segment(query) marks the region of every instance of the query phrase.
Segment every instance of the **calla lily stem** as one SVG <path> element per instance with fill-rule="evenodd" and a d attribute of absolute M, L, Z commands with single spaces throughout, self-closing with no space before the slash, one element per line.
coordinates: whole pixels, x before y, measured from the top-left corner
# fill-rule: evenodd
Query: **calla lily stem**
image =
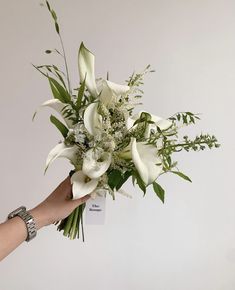
<path fill-rule="evenodd" d="M 70 231 L 71 226 L 73 221 L 73 219 L 75 212 L 73 211 L 69 216 L 64 228 L 64 232 L 63 234 L 64 236 L 68 236 L 68 235 Z"/>
<path fill-rule="evenodd" d="M 77 207 L 74 211 L 72 226 L 71 228 L 70 239 L 75 239 L 77 232 L 78 228 L 77 227 L 77 222 L 79 210 L 79 207 Z"/>

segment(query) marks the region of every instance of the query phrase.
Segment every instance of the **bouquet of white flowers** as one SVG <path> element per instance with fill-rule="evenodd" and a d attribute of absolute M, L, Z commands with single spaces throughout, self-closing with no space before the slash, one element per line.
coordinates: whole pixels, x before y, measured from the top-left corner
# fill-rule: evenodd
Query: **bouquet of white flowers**
<path fill-rule="evenodd" d="M 55 110 L 61 115 L 63 122 L 51 115 L 50 120 L 62 134 L 63 140 L 51 150 L 46 161 L 46 171 L 48 167 L 55 159 L 63 157 L 68 159 L 74 168 L 71 178 L 73 200 L 89 194 L 94 198 L 98 195 L 105 195 L 109 193 L 114 200 L 117 192 L 128 195 L 120 188 L 132 176 L 133 185 L 137 184 L 145 195 L 147 187 L 151 185 L 157 196 L 164 202 L 164 190 L 156 180 L 161 175 L 169 172 L 177 175 L 186 180 L 191 181 L 189 177 L 178 170 L 177 162 L 172 160 L 172 155 L 183 150 L 192 150 L 196 151 L 219 146 L 215 137 L 207 134 L 201 134 L 191 141 L 186 135 L 179 141 L 178 132 L 182 125 L 194 124 L 199 118 L 198 114 L 187 112 L 178 113 L 165 120 L 146 111 L 133 112 L 143 94 L 140 87 L 143 83 L 143 78 L 148 72 L 152 72 L 149 65 L 142 73 L 133 73 L 123 86 L 110 81 L 108 77 L 104 79 L 95 77 L 95 56 L 81 43 L 78 55 L 78 65 L 80 80 L 78 88 L 72 90 L 68 71 L 67 62 L 56 14 L 46 0 L 47 7 L 54 21 L 56 31 L 61 41 L 62 51 L 57 50 L 46 50 L 47 54 L 54 52 L 62 56 L 65 62 L 65 73 L 54 65 L 35 66 L 35 68 L 47 78 L 54 98 L 43 103 L 41 107 L 49 107 Z M 85 204 L 80 206 L 65 219 L 59 222 L 58 230 L 64 230 L 64 235 L 73 239 L 79 236 L 81 226 L 83 236 L 83 219 L 82 219 Z"/>

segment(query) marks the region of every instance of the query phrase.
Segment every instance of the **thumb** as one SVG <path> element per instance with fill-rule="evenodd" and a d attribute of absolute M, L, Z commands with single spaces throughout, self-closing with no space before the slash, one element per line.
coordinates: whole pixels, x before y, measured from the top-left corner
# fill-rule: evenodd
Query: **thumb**
<path fill-rule="evenodd" d="M 73 200 L 71 201 L 75 204 L 74 205 L 78 206 L 84 203 L 91 197 L 89 193 L 88 195 L 85 195 L 85 196 L 75 200 Z"/>

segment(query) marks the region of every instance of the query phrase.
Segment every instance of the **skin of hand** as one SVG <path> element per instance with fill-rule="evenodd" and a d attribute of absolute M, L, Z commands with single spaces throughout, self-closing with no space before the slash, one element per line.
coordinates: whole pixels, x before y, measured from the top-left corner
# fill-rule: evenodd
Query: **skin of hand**
<path fill-rule="evenodd" d="M 58 187 L 43 201 L 31 210 L 28 210 L 33 216 L 38 230 L 45 226 L 49 225 L 66 217 L 77 207 L 81 204 L 87 201 L 91 197 L 88 195 L 76 200 L 71 200 L 72 194 L 72 188 L 69 176 L 64 181 L 60 183 Z M 17 247 L 26 240 L 27 236 L 27 231 L 26 226 L 24 222 L 20 217 L 17 216 L 9 220 L 6 220 L 4 223 L 0 224 L 0 261 L 13 251 Z"/>
<path fill-rule="evenodd" d="M 70 177 L 67 177 L 46 199 L 34 208 L 29 211 L 35 219 L 36 223 L 37 229 L 39 229 L 44 226 L 49 225 L 66 217 L 77 207 L 81 204 L 87 201 L 90 197 L 90 195 L 87 195 L 79 199 L 75 200 L 71 200 L 72 194 L 72 189 L 70 179 Z"/>

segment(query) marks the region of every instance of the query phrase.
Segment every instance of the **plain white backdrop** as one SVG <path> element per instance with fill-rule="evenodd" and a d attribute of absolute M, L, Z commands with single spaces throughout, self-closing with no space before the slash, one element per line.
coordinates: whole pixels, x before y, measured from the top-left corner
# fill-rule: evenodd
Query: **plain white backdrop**
<path fill-rule="evenodd" d="M 200 132 L 215 134 L 222 145 L 221 149 L 196 153 L 183 153 L 178 155 L 180 169 L 192 178 L 192 184 L 170 175 L 160 178 L 159 183 L 166 189 L 166 201 L 164 206 L 150 188 L 144 199 L 138 188 L 133 188 L 130 183 L 124 188 L 134 196 L 132 200 L 121 196 L 114 202 L 108 197 L 105 226 L 86 226 L 86 243 L 77 240 L 71 241 L 63 237 L 53 225 L 42 229 L 34 241 L 23 244 L 0 264 L 0 290 L 39 290 L 90 289 L 115 290 L 235 290 L 235 209 L 234 158 L 235 146 L 234 133 L 235 59 L 235 2 L 227 0 L 167 0 L 125 1 L 101 0 L 97 1 L 53 0 L 51 4 L 57 12 L 69 60 L 70 70 L 74 86 L 78 85 L 77 53 L 81 40 L 96 56 L 96 74 L 104 77 L 109 70 L 111 80 L 122 84 L 134 70 L 141 70 L 149 63 L 157 72 L 146 77 L 145 86 L 144 109 L 162 117 L 168 117 L 178 111 L 190 111 L 202 114 L 202 120 L 195 126 L 185 128 L 184 133 L 193 136 Z M 0 16 L 0 161 L 1 181 L 0 204 L 0 220 L 4 221 L 10 211 L 21 205 L 31 208 L 44 199 L 71 170 L 66 160 L 57 160 L 43 177 L 43 170 L 47 154 L 61 137 L 49 122 L 50 111 L 46 109 L 38 115 L 33 124 L 31 118 L 36 108 L 51 96 L 47 81 L 36 72 L 30 64 L 61 63 L 58 58 L 44 54 L 44 50 L 60 46 L 50 17 L 46 9 L 40 6 L 39 0 L 22 1 L 1 1 Z"/>

